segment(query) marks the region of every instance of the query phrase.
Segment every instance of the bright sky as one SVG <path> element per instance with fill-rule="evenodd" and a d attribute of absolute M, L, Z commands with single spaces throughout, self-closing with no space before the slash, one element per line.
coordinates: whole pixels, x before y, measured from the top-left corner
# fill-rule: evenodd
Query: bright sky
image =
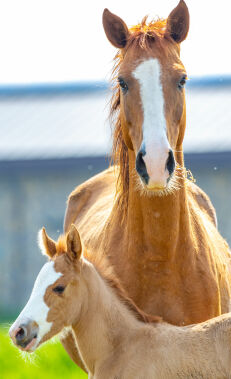
<path fill-rule="evenodd" d="M 13 83 L 56 82 L 83 80 L 106 80 L 112 66 L 111 62 L 116 50 L 109 44 L 104 33 L 101 20 L 103 9 L 106 7 L 121 17 L 130 26 L 140 21 L 144 15 L 149 14 L 151 18 L 157 15 L 167 17 L 170 12 L 177 4 L 177 0 L 149 0 L 143 1 L 113 0 L 97 0 L 93 1 L 75 0 L 0 0 L 0 84 Z M 189 76 L 217 74 L 231 74 L 230 27 L 231 2 L 227 0 L 212 1 L 208 0 L 186 0 L 188 5 L 191 17 L 191 26 L 188 38 L 182 45 L 182 60 L 186 67 Z"/>

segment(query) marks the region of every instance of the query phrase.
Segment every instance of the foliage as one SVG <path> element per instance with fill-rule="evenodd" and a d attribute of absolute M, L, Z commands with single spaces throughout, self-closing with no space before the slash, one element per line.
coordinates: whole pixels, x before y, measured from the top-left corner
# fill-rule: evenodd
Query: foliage
<path fill-rule="evenodd" d="M 8 327 L 0 327 L 0 379 L 49 379 L 59 379 L 63 378 L 74 379 L 87 379 L 87 375 L 73 363 L 59 342 L 48 343 L 43 346 L 34 354 L 22 354 L 11 342 L 8 335 Z"/>

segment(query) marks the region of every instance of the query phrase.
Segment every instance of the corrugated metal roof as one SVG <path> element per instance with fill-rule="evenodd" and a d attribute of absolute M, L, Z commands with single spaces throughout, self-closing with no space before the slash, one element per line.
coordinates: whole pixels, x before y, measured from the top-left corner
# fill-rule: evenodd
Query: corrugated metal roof
<path fill-rule="evenodd" d="M 71 95 L 47 96 L 19 97 L 0 99 L 0 128 L 1 132 L 0 141 L 0 159 L 22 159 L 66 157 L 71 157 L 95 155 L 104 155 L 109 149 L 110 129 L 105 121 L 107 117 L 106 106 L 106 94 L 98 94 Z"/>
<path fill-rule="evenodd" d="M 98 156 L 106 154 L 110 151 L 111 144 L 110 140 L 111 130 L 107 120 L 109 95 L 104 85 L 100 85 L 96 91 L 89 86 L 86 91 L 83 86 L 79 89 L 74 90 L 74 86 L 67 87 L 61 89 L 57 87 L 47 91 L 45 87 L 35 91 L 32 87 L 32 92 L 27 89 L 15 91 L 13 89 L 9 92 L 0 89 L 0 160 L 11 160 L 45 158 L 54 158 L 88 156 L 94 155 Z M 187 125 L 184 146 L 186 152 L 231 151 L 231 86 L 230 82 L 221 83 L 219 81 L 206 83 L 202 85 L 190 84 L 187 90 Z"/>
<path fill-rule="evenodd" d="M 231 151 L 231 87 L 226 87 L 221 87 L 199 88 L 189 89 L 186 96 L 187 104 L 187 125 L 184 143 L 185 152 L 210 152 Z"/>

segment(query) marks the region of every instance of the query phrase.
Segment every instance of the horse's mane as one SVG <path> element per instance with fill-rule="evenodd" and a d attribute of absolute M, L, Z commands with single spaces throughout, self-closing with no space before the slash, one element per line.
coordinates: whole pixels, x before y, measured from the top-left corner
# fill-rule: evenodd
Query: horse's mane
<path fill-rule="evenodd" d="M 110 104 L 110 119 L 113 126 L 114 124 L 112 156 L 111 163 L 119 167 L 119 171 L 117 181 L 117 192 L 119 204 L 123 210 L 127 210 L 129 182 L 129 166 L 128 149 L 123 138 L 120 114 L 120 88 L 117 79 L 119 70 L 123 60 L 123 53 L 119 50 L 114 58 L 114 66 L 112 72 L 112 77 L 111 79 L 113 92 Z M 131 46 L 138 47 L 146 50 L 150 48 L 150 43 L 156 42 L 155 43 L 160 45 L 165 35 L 167 19 L 159 19 L 147 23 L 147 16 L 143 18 L 140 24 L 129 28 L 130 34 L 126 47 L 127 50 Z"/>
<path fill-rule="evenodd" d="M 119 300 L 123 302 L 134 315 L 137 319 L 145 323 L 153 323 L 160 322 L 161 318 L 157 316 L 148 315 L 137 307 L 133 301 L 127 294 L 121 285 L 114 272 L 113 267 L 109 263 L 105 255 L 102 259 L 99 254 L 90 254 L 88 250 L 84 248 L 84 258 L 93 264 L 95 268 L 99 274 L 106 283 L 115 293 Z M 55 259 L 58 256 L 65 254 L 67 250 L 66 237 L 65 235 L 61 235 L 58 239 L 56 246 L 56 255 L 51 259 Z"/>

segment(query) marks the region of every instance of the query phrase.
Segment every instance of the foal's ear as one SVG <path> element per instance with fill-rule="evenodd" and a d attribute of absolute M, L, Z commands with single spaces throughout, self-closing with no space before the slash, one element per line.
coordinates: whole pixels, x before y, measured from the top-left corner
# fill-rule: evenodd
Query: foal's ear
<path fill-rule="evenodd" d="M 82 250 L 82 246 L 80 236 L 74 224 L 72 224 L 70 230 L 67 235 L 67 253 L 72 260 L 75 260 L 80 258 Z"/>
<path fill-rule="evenodd" d="M 106 8 L 103 13 L 103 25 L 105 32 L 106 35 L 109 41 L 116 47 L 121 49 L 125 47 L 127 43 L 129 36 L 129 31 L 127 26 L 125 22 L 119 17 L 112 13 Z"/>
<path fill-rule="evenodd" d="M 44 227 L 39 231 L 38 239 L 39 245 L 39 246 L 42 252 L 42 254 L 49 256 L 51 259 L 56 253 L 56 244 L 46 233 L 46 231 Z"/>
<path fill-rule="evenodd" d="M 180 43 L 186 38 L 188 33 L 189 27 L 189 13 L 188 8 L 184 0 L 180 0 L 176 8 L 173 9 L 173 10 L 168 17 L 167 21 L 166 34 L 166 35 L 171 37 L 175 42 Z"/>

